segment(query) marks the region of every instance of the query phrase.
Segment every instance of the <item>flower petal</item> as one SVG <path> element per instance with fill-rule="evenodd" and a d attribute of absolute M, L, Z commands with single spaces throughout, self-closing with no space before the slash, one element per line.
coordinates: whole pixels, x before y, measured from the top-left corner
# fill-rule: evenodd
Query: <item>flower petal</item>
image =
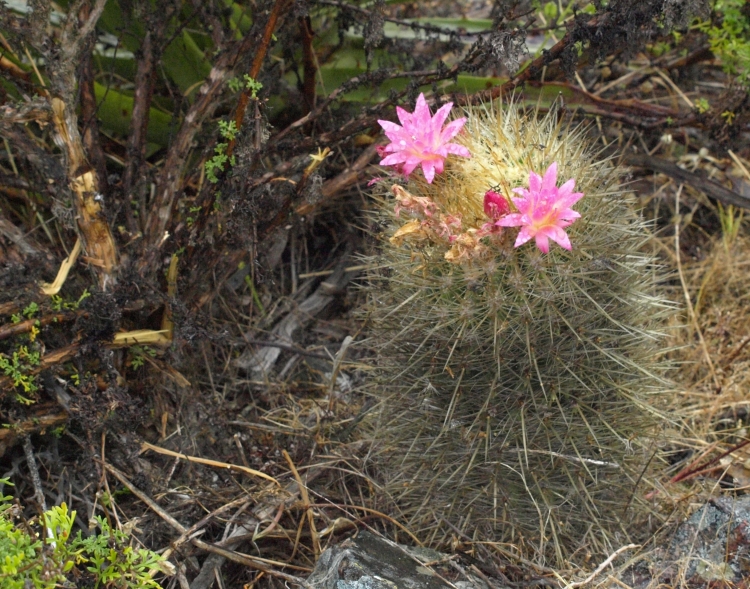
<path fill-rule="evenodd" d="M 431 160 L 433 162 L 436 173 L 440 174 L 443 173 L 444 169 L 444 161 L 442 158 L 439 158 Z"/>
<path fill-rule="evenodd" d="M 564 221 L 571 223 L 576 219 L 581 218 L 581 214 L 571 209 L 567 209 L 559 213 L 559 218 Z"/>
<path fill-rule="evenodd" d="M 530 195 L 527 190 L 527 194 L 522 197 L 512 197 L 511 199 L 514 205 L 518 211 L 524 214 L 528 213 L 532 205 L 531 195 Z"/>
<path fill-rule="evenodd" d="M 400 164 L 408 160 L 408 156 L 404 151 L 399 151 L 389 155 L 380 161 L 378 165 L 390 166 Z"/>
<path fill-rule="evenodd" d="M 421 163 L 424 175 L 427 182 L 431 184 L 434 178 L 435 174 L 435 162 L 431 160 L 426 160 Z"/>
<path fill-rule="evenodd" d="M 523 215 L 517 213 L 513 213 L 505 216 L 494 222 L 496 226 L 510 227 L 514 227 L 523 225 Z"/>
<path fill-rule="evenodd" d="M 535 236 L 536 245 L 543 253 L 547 254 L 549 251 L 549 241 L 547 235 L 542 233 L 540 233 Z"/>
<path fill-rule="evenodd" d="M 542 177 L 535 173 L 536 172 L 531 171 L 529 175 L 529 186 L 528 193 L 536 193 L 540 192 L 542 185 Z"/>
<path fill-rule="evenodd" d="M 434 129 L 440 130 L 448 117 L 452 108 L 453 104 L 452 102 L 448 102 L 438 109 L 430 122 L 430 126 Z"/>
<path fill-rule="evenodd" d="M 520 231 L 514 244 L 514 248 L 516 248 L 530 240 L 535 235 L 530 231 L 529 227 L 524 226 Z"/>
<path fill-rule="evenodd" d="M 447 154 L 453 154 L 469 158 L 473 156 L 472 155 L 468 148 L 458 144 L 453 143 L 449 143 L 444 146 Z"/>
<path fill-rule="evenodd" d="M 429 106 L 427 103 L 423 93 L 421 93 L 417 99 L 414 112 L 413 111 L 411 122 L 421 127 L 423 125 L 428 124 L 431 118 L 431 114 Z"/>
<path fill-rule="evenodd" d="M 572 250 L 572 246 L 568 236 L 566 232 L 562 228 L 555 226 L 551 226 L 543 230 L 545 235 L 557 243 L 563 248 L 568 250 Z M 537 241 L 539 238 L 537 236 Z"/>
<path fill-rule="evenodd" d="M 568 197 L 572 192 L 575 186 L 575 179 L 571 178 L 561 186 L 557 189 L 558 195 L 558 200 L 564 199 Z"/>
<path fill-rule="evenodd" d="M 378 124 L 379 123 L 386 133 L 399 133 L 403 131 L 403 127 L 393 122 L 385 120 L 378 120 Z"/>
<path fill-rule="evenodd" d="M 548 168 L 544 175 L 542 181 L 541 190 L 543 194 L 551 193 L 556 190 L 557 174 L 557 162 L 553 162 Z"/>
<path fill-rule="evenodd" d="M 571 193 L 558 201 L 558 205 L 561 210 L 564 209 L 570 210 L 569 208 L 581 199 L 585 194 L 578 192 L 580 193 Z"/>
<path fill-rule="evenodd" d="M 460 118 L 450 122 L 448 125 L 446 125 L 443 129 L 440 134 L 441 141 L 446 142 L 453 138 L 461 131 L 464 126 L 466 122 L 466 118 Z"/>
<path fill-rule="evenodd" d="M 406 110 L 402 108 L 397 106 L 396 108 L 396 112 L 399 120 L 402 124 L 404 129 L 410 126 L 412 122 L 412 113 L 407 112 Z"/>
<path fill-rule="evenodd" d="M 403 165 L 401 170 L 404 176 L 407 177 L 416 169 L 420 162 L 411 159 L 407 159 Z"/>

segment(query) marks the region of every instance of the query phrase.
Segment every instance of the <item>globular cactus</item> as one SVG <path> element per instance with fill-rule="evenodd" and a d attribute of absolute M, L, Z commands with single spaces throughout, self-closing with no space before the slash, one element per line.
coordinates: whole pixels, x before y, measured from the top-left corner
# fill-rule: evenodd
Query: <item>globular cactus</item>
<path fill-rule="evenodd" d="M 371 387 L 381 402 L 371 421 L 372 461 L 398 519 L 431 543 L 449 537 L 511 543 L 524 554 L 562 562 L 583 545 L 590 552 L 605 552 L 625 540 L 644 490 L 641 476 L 651 454 L 659 419 L 654 398 L 665 391 L 662 326 L 673 310 L 658 287 L 659 269 L 646 247 L 648 227 L 619 186 L 617 173 L 610 161 L 597 161 L 597 154 L 581 128 L 567 126 L 556 113 L 525 112 L 514 105 L 490 104 L 466 110 L 466 128 L 452 140 L 470 152 L 471 158 L 454 148 L 437 175 L 413 173 L 404 186 L 394 185 L 379 206 L 378 221 L 389 228 L 364 288 L 370 340 L 378 355 Z M 508 219 L 519 219 L 517 188 L 529 187 L 530 171 L 543 175 L 555 162 L 560 180 L 575 178 L 575 190 L 584 194 L 564 223 L 572 249 L 533 240 L 514 248 L 519 232 Z M 384 159 L 408 175 L 416 166 L 406 153 Z"/>

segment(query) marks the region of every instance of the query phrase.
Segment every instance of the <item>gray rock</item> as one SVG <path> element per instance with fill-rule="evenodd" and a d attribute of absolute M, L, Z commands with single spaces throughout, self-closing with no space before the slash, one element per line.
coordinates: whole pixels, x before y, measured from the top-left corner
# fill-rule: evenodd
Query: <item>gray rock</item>
<path fill-rule="evenodd" d="M 319 558 L 313 572 L 307 581 L 316 589 L 446 589 L 458 587 L 462 589 L 488 589 L 486 582 L 466 574 L 445 555 L 429 549 L 405 547 L 367 532 L 361 532 L 356 536 L 326 550 Z"/>

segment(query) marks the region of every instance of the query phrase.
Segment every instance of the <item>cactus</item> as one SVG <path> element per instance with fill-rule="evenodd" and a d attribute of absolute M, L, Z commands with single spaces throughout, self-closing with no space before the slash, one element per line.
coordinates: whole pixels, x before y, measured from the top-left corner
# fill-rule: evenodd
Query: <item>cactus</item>
<path fill-rule="evenodd" d="M 420 172 L 390 189 L 397 199 L 381 199 L 376 217 L 388 230 L 365 286 L 370 340 L 378 355 L 371 388 L 382 402 L 371 421 L 372 450 L 370 456 L 397 517 L 428 543 L 447 537 L 512 543 L 524 554 L 563 562 L 584 544 L 590 553 L 606 552 L 629 535 L 627 527 L 644 491 L 638 486 L 660 419 L 655 398 L 666 390 L 662 327 L 673 308 L 659 292 L 657 264 L 644 246 L 648 238 L 647 226 L 619 185 L 612 161 L 600 161 L 581 127 L 568 127 L 553 110 L 544 116 L 509 105 L 488 104 L 466 110 L 466 127 L 453 141 L 467 148 L 472 157 L 447 157 L 444 171 L 428 183 Z M 575 189 L 586 195 L 575 205 L 580 217 L 568 229 L 571 251 L 552 243 L 545 254 L 532 241 L 514 248 L 519 229 L 498 226 L 492 222 L 512 209 L 513 189 L 527 186 L 530 170 L 543 174 L 555 161 L 561 179 L 575 178 Z"/>

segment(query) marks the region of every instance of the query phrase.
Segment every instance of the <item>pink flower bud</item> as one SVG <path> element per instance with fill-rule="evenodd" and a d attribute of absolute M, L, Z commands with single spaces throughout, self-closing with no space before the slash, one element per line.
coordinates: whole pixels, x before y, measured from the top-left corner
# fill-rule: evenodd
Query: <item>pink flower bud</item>
<path fill-rule="evenodd" d="M 494 191 L 490 190 L 484 194 L 484 212 L 491 220 L 496 220 L 510 213 L 510 209 L 508 201 L 501 195 Z"/>

